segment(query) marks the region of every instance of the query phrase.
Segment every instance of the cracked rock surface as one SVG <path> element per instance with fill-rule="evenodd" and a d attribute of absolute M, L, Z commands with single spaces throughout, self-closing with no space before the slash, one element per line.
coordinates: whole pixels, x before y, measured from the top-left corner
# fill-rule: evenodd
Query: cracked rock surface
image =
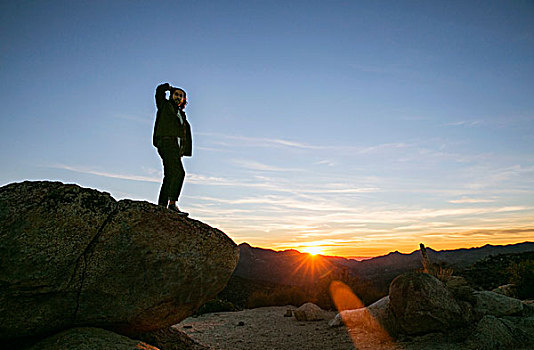
<path fill-rule="evenodd" d="M 161 329 L 177 323 L 192 314 L 196 309 L 223 289 L 236 266 L 239 254 L 235 243 L 222 232 L 199 221 L 185 218 L 148 202 L 125 200 L 117 201 L 108 194 L 78 186 L 46 181 L 32 182 L 8 184 L 0 188 L 0 340 L 35 336 L 44 336 L 71 327 L 88 326 L 105 328 L 125 335 L 129 335 Z"/>

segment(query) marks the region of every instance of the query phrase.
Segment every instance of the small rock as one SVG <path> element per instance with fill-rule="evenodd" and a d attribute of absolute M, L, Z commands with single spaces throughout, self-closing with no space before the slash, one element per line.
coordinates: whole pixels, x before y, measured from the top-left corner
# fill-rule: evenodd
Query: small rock
<path fill-rule="evenodd" d="M 523 310 L 522 315 L 526 317 L 534 317 L 534 301 L 530 300 L 524 300 L 523 302 L 522 300 L 523 306 Z"/>
<path fill-rule="evenodd" d="M 242 321 L 241 321 L 236 325 L 239 326 L 243 326 L 246 324 Z"/>
<path fill-rule="evenodd" d="M 320 320 L 324 319 L 324 312 L 321 308 L 316 305 L 312 303 L 306 303 L 293 312 L 295 317 L 298 321 L 313 321 Z"/>
<path fill-rule="evenodd" d="M 285 312 L 284 317 L 292 317 L 293 315 L 293 310 L 291 309 L 287 309 L 286 314 Z"/>
<path fill-rule="evenodd" d="M 509 297 L 516 298 L 517 296 L 517 289 L 515 284 L 507 284 L 498 287 L 492 290 L 492 292 L 504 295 Z"/>
<path fill-rule="evenodd" d="M 335 319 L 330 320 L 328 324 L 329 324 L 330 327 L 339 327 L 343 325 L 343 321 L 340 313 L 339 313 L 333 318 Z"/>
<path fill-rule="evenodd" d="M 474 301 L 473 292 L 474 294 L 474 289 L 470 287 L 467 281 L 463 277 L 459 276 L 451 276 L 446 280 L 445 284 L 447 288 L 453 295 L 457 300 L 460 300 L 472 302 Z"/>

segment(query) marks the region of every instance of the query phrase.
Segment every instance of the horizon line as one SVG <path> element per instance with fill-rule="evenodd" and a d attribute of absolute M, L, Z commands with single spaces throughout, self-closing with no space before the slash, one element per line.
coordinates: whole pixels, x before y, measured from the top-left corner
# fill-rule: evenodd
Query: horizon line
<path fill-rule="evenodd" d="M 388 253 L 382 255 L 370 256 L 346 256 L 334 255 L 317 254 L 315 255 L 330 258 L 344 258 L 344 259 L 361 261 L 386 256 L 393 253 L 396 253 L 404 255 L 409 255 L 421 249 L 416 249 L 408 253 L 404 253 L 397 250 L 388 252 Z M 492 244 L 488 243 L 484 245 L 480 246 L 466 247 L 462 247 L 451 249 L 434 249 L 430 246 L 425 245 L 425 249 L 430 249 L 437 252 L 452 251 L 466 249 L 480 249 L 487 246 L 496 247 L 502 247 L 533 243 L 534 245 L 534 241 L 523 241 L 521 242 L 505 244 Z M 243 241 L 237 245 L 238 247 L 242 245 L 247 245 L 253 248 L 272 251 L 277 252 L 282 252 L 295 251 L 301 254 L 309 254 L 311 253 L 303 252 L 295 248 L 290 248 L 281 250 L 277 250 L 272 248 L 266 248 L 252 245 L 247 242 Z"/>

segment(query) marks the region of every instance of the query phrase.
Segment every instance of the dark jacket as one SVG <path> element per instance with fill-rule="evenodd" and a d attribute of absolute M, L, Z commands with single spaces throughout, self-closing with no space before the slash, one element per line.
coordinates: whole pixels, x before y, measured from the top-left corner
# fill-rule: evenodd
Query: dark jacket
<path fill-rule="evenodd" d="M 161 84 L 156 89 L 156 93 L 155 95 L 157 110 L 153 136 L 153 144 L 155 147 L 159 147 L 163 144 L 162 140 L 167 139 L 167 140 L 180 138 L 180 156 L 192 156 L 192 136 L 190 124 L 187 121 L 185 112 L 179 108 L 175 102 L 167 99 L 165 96 L 166 91 L 170 88 L 169 84 Z M 178 115 L 179 113 L 182 118 L 183 123 L 181 123 Z"/>

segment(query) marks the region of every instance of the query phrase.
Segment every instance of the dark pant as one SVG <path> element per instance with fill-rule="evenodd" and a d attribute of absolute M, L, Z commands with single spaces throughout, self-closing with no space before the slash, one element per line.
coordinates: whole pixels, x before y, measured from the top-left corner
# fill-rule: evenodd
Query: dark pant
<path fill-rule="evenodd" d="M 179 147 L 176 139 L 172 140 L 164 140 L 158 144 L 158 153 L 162 159 L 164 176 L 158 199 L 158 204 L 166 206 L 169 200 L 173 201 L 177 201 L 182 188 L 185 176 L 185 172 L 182 164 Z"/>

